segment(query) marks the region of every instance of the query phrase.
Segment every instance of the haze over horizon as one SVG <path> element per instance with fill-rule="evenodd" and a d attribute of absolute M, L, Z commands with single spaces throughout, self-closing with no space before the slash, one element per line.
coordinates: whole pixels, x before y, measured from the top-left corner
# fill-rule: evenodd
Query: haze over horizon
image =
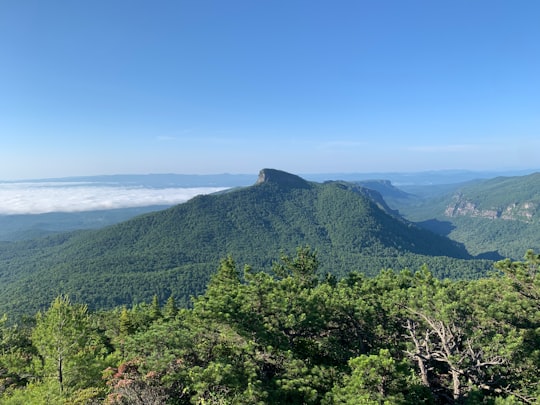
<path fill-rule="evenodd" d="M 515 3 L 499 0 L 419 1 L 297 1 L 255 2 L 246 0 L 189 2 L 183 1 L 71 1 L 7 0 L 0 3 L 0 49 L 4 58 L 0 66 L 0 181 L 109 174 L 170 173 L 204 174 L 225 173 L 256 173 L 265 166 L 295 173 L 415 172 L 430 170 L 463 169 L 477 171 L 517 170 L 534 168 L 540 143 L 540 3 L 531 0 Z"/>

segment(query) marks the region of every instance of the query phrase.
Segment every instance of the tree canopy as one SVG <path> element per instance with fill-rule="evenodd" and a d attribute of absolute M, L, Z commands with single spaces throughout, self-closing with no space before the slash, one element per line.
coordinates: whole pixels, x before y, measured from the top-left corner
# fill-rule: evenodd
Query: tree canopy
<path fill-rule="evenodd" d="M 538 268 L 539 256 L 530 251 L 523 262 L 503 261 L 497 264 L 499 272 L 483 279 L 454 281 L 436 278 L 425 265 L 416 271 L 383 271 L 373 279 L 356 272 L 341 279 L 318 276 L 318 251 L 301 246 L 293 256 L 284 254 L 274 266 L 274 273 L 256 271 L 248 265 L 240 270 L 232 256 L 225 257 L 202 295 L 194 299 L 192 307 L 179 309 L 172 298 L 94 312 L 62 295 L 54 299 L 49 308 L 18 324 L 9 323 L 5 317 L 0 323 L 0 403 L 5 404 L 38 403 L 93 404 L 358 404 L 531 404 L 539 401 L 540 330 Z"/>

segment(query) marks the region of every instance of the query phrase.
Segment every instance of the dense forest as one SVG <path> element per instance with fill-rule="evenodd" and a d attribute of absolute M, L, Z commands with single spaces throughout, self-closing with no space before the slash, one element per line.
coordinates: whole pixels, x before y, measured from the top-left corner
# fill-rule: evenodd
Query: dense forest
<path fill-rule="evenodd" d="M 0 404 L 388 404 L 533 404 L 540 399 L 538 376 L 540 361 L 540 256 L 530 250 L 523 261 L 500 260 L 490 277 L 461 281 L 435 278 L 426 266 L 398 272 L 384 270 L 372 278 L 353 271 L 339 280 L 334 275 L 318 276 L 320 259 L 317 252 L 307 247 L 300 247 L 295 254 L 281 256 L 269 272 L 250 267 L 238 268 L 232 256 L 224 257 L 202 296 L 194 297 L 191 308 L 179 308 L 172 295 L 163 303 L 156 297 L 150 302 L 95 312 L 63 295 L 56 297 L 47 309 L 20 319 L 12 319 L 8 313 L 0 323 Z"/>
<path fill-rule="evenodd" d="M 525 176 L 499 177 L 444 186 L 420 186 L 404 187 L 401 191 L 388 185 L 383 188 L 381 184 L 363 183 L 369 187 L 378 187 L 388 204 L 410 220 L 425 228 L 438 233 L 463 244 L 472 255 L 497 260 L 509 257 L 517 261 L 527 249 L 540 250 L 540 173 L 533 173 Z M 408 194 L 402 191 L 407 190 Z"/>

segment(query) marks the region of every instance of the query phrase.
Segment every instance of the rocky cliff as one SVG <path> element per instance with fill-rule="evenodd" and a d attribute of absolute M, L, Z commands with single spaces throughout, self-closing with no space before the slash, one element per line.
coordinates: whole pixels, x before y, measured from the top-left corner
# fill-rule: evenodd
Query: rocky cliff
<path fill-rule="evenodd" d="M 465 216 L 476 217 L 480 217 L 490 219 L 515 220 L 527 222 L 532 222 L 538 207 L 537 203 L 531 201 L 517 202 L 513 202 L 503 206 L 495 207 L 480 207 L 479 204 L 466 197 L 462 193 L 458 193 L 453 196 L 452 201 L 445 209 L 445 215 L 449 217 Z"/>

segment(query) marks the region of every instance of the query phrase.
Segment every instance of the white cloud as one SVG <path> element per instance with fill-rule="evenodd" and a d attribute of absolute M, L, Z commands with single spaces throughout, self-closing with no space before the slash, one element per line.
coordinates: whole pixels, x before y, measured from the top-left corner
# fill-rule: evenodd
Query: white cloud
<path fill-rule="evenodd" d="M 223 187 L 169 188 L 152 188 L 121 186 L 111 185 L 112 186 L 97 185 L 90 183 L 30 183 L 0 183 L 0 215 L 27 214 L 35 214 L 51 212 L 75 212 L 156 205 L 172 205 L 184 202 L 199 194 L 207 194 L 223 190 Z"/>

